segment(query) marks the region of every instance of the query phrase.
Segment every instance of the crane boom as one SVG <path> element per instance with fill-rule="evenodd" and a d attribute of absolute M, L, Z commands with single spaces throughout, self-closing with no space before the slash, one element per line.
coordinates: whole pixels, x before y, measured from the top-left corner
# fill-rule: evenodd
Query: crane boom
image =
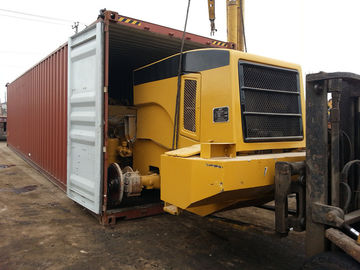
<path fill-rule="evenodd" d="M 235 44 L 235 49 L 242 51 L 244 51 L 245 46 L 244 37 L 244 28 L 243 21 L 244 11 L 244 0 L 226 0 L 227 14 L 227 41 Z M 214 34 L 216 30 L 215 25 L 215 0 L 208 0 L 209 18 L 211 25 L 211 35 L 215 35 Z"/>

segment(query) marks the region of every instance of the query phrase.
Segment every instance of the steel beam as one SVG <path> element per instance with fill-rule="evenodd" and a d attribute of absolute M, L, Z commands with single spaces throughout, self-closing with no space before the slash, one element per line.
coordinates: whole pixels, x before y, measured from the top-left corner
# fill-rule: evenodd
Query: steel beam
<path fill-rule="evenodd" d="M 307 125 L 306 130 L 306 143 L 307 147 L 306 162 L 307 167 L 306 192 L 306 252 L 309 257 L 321 253 L 327 249 L 328 243 L 325 237 L 325 225 L 314 222 L 312 218 L 312 205 L 315 203 L 328 204 L 328 158 L 327 154 L 328 142 L 328 133 L 327 126 L 328 122 L 327 115 L 327 84 L 323 81 L 311 81 L 307 75 L 306 90 L 306 121 Z"/>

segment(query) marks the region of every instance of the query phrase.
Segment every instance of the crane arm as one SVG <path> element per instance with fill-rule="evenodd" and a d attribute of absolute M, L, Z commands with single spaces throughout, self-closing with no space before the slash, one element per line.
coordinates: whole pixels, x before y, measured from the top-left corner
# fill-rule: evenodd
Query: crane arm
<path fill-rule="evenodd" d="M 227 20 L 227 41 L 232 43 L 236 46 L 234 48 L 241 51 L 246 51 L 244 28 L 244 0 L 226 0 Z M 215 27 L 215 0 L 208 0 L 209 19 L 211 24 L 211 35 L 214 35 L 217 30 Z"/>
<path fill-rule="evenodd" d="M 215 0 L 208 0 L 209 19 L 211 24 L 211 33 L 209 34 L 214 35 L 217 30 L 215 27 Z"/>

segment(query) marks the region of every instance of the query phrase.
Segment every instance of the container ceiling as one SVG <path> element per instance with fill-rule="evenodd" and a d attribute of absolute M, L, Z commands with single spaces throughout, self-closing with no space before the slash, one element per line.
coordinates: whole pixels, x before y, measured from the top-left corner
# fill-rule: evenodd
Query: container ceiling
<path fill-rule="evenodd" d="M 132 70 L 151 63 L 180 52 L 181 40 L 168 35 L 161 34 L 141 29 L 138 29 L 118 24 L 110 24 L 109 38 L 110 40 L 110 61 L 112 65 L 115 63 Z M 185 40 L 184 51 L 210 47 L 204 44 L 197 43 L 190 40 Z"/>

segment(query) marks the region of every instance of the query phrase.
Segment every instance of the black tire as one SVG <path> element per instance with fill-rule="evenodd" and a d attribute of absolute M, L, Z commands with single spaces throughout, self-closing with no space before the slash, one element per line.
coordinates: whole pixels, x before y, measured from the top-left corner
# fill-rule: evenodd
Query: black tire
<path fill-rule="evenodd" d="M 360 263 L 359 263 L 345 253 L 337 252 L 325 252 L 312 257 L 305 262 L 302 268 L 304 270 L 360 270 Z"/>

